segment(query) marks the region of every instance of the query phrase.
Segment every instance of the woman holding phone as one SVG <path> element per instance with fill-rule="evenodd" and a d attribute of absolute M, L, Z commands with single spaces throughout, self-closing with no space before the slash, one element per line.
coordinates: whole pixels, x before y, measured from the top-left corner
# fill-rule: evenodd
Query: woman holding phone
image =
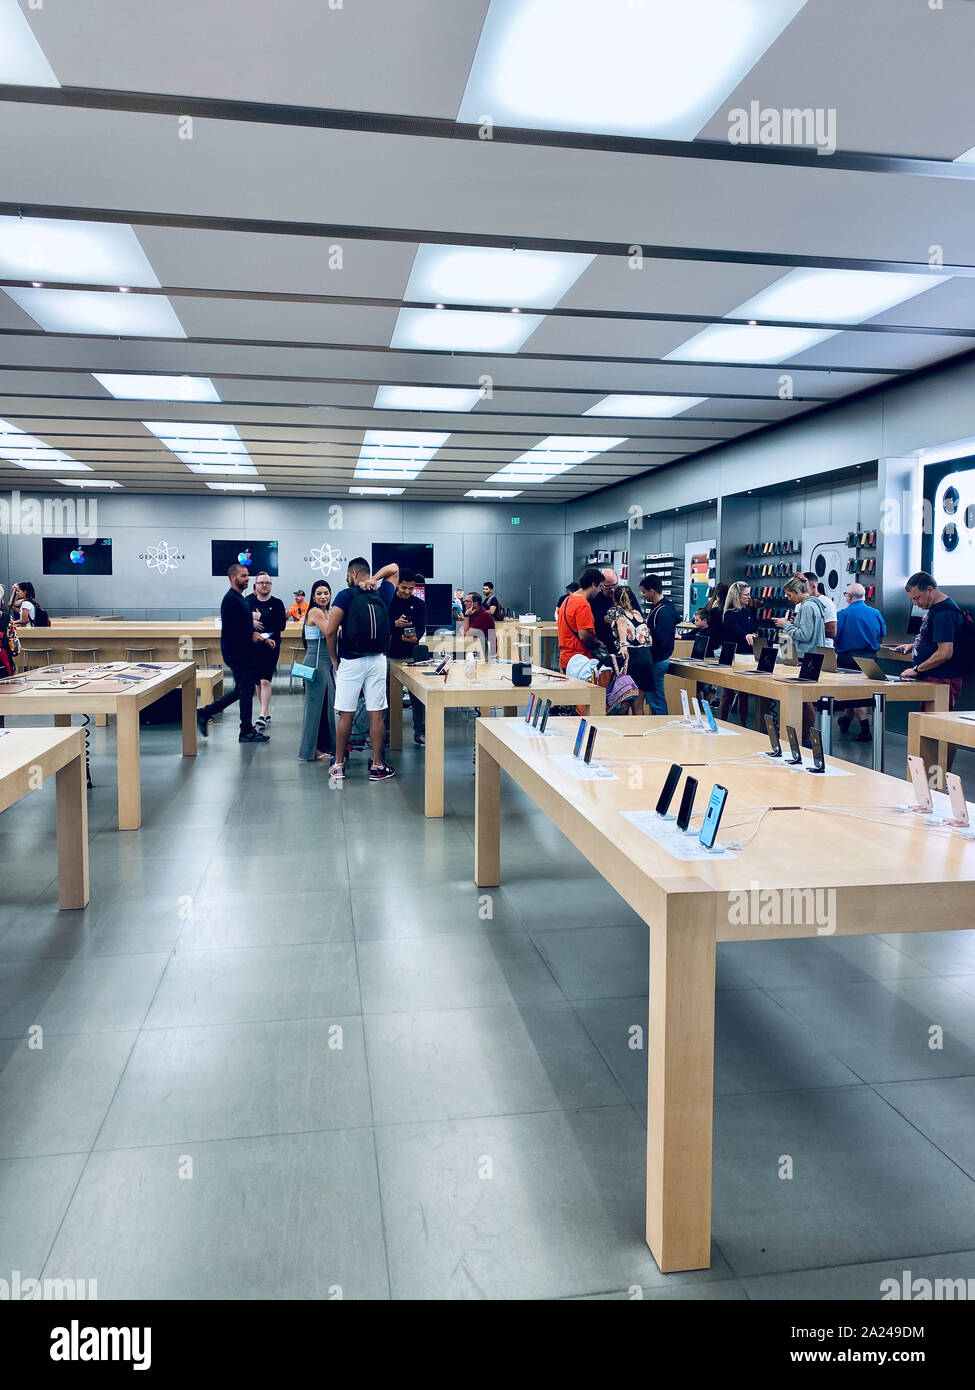
<path fill-rule="evenodd" d="M 312 585 L 310 604 L 303 623 L 303 636 L 306 648 L 305 664 L 315 667 L 314 679 L 305 682 L 303 719 L 298 754 L 300 760 L 329 762 L 335 746 L 334 715 L 334 674 L 325 643 L 325 632 L 332 596 L 330 586 L 322 579 Z"/>

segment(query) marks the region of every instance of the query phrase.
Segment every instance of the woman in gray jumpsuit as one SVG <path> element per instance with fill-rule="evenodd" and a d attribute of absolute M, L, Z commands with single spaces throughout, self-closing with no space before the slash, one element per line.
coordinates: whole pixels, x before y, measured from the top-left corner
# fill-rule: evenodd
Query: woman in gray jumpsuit
<path fill-rule="evenodd" d="M 330 587 L 323 579 L 312 584 L 309 608 L 303 624 L 303 634 L 306 647 L 305 664 L 315 668 L 314 680 L 304 682 L 304 708 L 298 757 L 301 761 L 329 760 L 335 748 L 334 707 L 334 675 L 324 635 L 332 595 Z"/>

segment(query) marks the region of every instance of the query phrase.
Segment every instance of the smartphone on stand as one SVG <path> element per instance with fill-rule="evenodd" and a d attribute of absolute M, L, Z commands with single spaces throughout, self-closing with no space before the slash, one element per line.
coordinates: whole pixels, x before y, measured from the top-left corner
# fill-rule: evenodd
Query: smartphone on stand
<path fill-rule="evenodd" d="M 793 726 L 787 726 L 787 733 L 792 757 L 784 761 L 793 765 L 801 765 L 803 761 L 802 756 L 801 748 L 796 730 Z"/>
<path fill-rule="evenodd" d="M 686 722 L 691 722 L 691 712 L 687 693 L 686 689 L 682 687 L 680 691 L 680 695 L 683 717 Z"/>
<path fill-rule="evenodd" d="M 713 715 L 709 702 L 703 698 L 700 703 L 705 718 L 707 722 L 708 727 L 712 733 L 718 733 L 718 727 Z"/>
<path fill-rule="evenodd" d="M 917 803 L 908 808 L 916 813 L 929 814 L 933 812 L 933 801 L 926 768 L 922 759 L 915 755 L 908 755 L 908 761 L 909 773 Z"/>
<path fill-rule="evenodd" d="M 703 727 L 704 723 L 698 699 L 694 696 L 691 700 L 693 712 L 693 722 L 696 727 Z"/>
<path fill-rule="evenodd" d="M 678 830 L 684 833 L 688 832 L 695 797 L 698 784 L 697 780 L 689 775 L 686 780 L 676 820 Z"/>
<path fill-rule="evenodd" d="M 656 814 L 663 819 L 673 819 L 668 815 L 669 807 L 683 770 L 680 765 L 672 764 L 659 796 L 656 806 Z"/>
<path fill-rule="evenodd" d="M 950 801 L 952 817 L 946 824 L 959 827 L 968 828 L 970 823 L 968 809 L 965 796 L 960 777 L 953 773 L 946 773 L 946 786 Z"/>
<path fill-rule="evenodd" d="M 587 724 L 587 719 L 581 718 L 579 724 L 573 750 L 573 755 L 576 759 L 580 758 Z"/>
<path fill-rule="evenodd" d="M 530 724 L 536 699 L 536 695 L 531 692 L 525 714 L 525 723 Z"/>
<path fill-rule="evenodd" d="M 814 773 L 825 774 L 826 767 L 820 731 L 815 728 L 810 728 L 810 741 L 813 758 L 813 766 L 805 770 Z"/>
<path fill-rule="evenodd" d="M 543 706 L 539 728 L 540 734 L 545 732 L 551 708 L 551 699 L 546 699 Z"/>
<path fill-rule="evenodd" d="M 772 750 L 768 752 L 764 755 L 771 758 L 782 758 L 782 752 L 781 745 L 774 721 L 771 715 L 765 715 L 765 726 Z"/>
<path fill-rule="evenodd" d="M 588 766 L 591 762 L 594 747 L 594 743 L 597 730 L 595 725 L 591 725 L 586 745 L 583 761 Z"/>
<path fill-rule="evenodd" d="M 533 710 L 533 714 L 531 724 L 532 729 L 537 728 L 539 720 L 541 715 L 543 702 L 540 696 L 536 698 Z"/>
<path fill-rule="evenodd" d="M 726 788 L 716 784 L 713 789 L 700 831 L 699 840 L 703 847 L 708 850 L 713 850 L 722 815 L 728 796 L 728 792 Z"/>

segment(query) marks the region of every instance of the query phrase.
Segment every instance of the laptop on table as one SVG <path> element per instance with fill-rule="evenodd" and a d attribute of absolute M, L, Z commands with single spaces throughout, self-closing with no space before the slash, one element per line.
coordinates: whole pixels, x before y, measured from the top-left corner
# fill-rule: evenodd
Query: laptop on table
<path fill-rule="evenodd" d="M 808 652 L 800 662 L 798 675 L 794 677 L 776 677 L 776 679 L 798 683 L 818 683 L 823 664 L 823 656 L 817 652 Z"/>
<path fill-rule="evenodd" d="M 885 682 L 911 682 L 911 678 L 906 678 L 896 673 L 900 670 L 904 670 L 903 666 L 899 666 L 895 663 L 889 663 L 886 667 L 873 658 L 856 656 L 854 660 L 868 679 Z M 891 670 L 892 665 L 895 669 Z"/>

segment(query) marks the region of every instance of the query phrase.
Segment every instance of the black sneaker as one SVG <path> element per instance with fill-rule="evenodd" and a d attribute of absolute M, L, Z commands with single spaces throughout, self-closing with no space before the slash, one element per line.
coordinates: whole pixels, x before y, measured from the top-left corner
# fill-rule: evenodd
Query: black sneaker
<path fill-rule="evenodd" d="M 861 724 L 860 732 L 854 737 L 853 741 L 867 743 L 872 741 L 872 733 L 869 727 Z"/>
<path fill-rule="evenodd" d="M 270 739 L 268 735 L 261 733 L 256 730 L 253 730 L 246 734 L 239 734 L 238 742 L 259 743 L 269 742 Z"/>
<path fill-rule="evenodd" d="M 368 777 L 370 781 L 379 781 L 386 780 L 395 776 L 395 771 L 390 765 L 386 764 L 378 765 L 370 763 Z"/>
<path fill-rule="evenodd" d="M 208 737 L 208 718 L 201 712 L 197 712 L 197 720 L 198 730 L 201 736 L 205 738 Z"/>
<path fill-rule="evenodd" d="M 843 734 L 847 734 L 850 729 L 852 721 L 852 717 L 847 715 L 840 715 L 837 721 L 839 727 Z"/>

